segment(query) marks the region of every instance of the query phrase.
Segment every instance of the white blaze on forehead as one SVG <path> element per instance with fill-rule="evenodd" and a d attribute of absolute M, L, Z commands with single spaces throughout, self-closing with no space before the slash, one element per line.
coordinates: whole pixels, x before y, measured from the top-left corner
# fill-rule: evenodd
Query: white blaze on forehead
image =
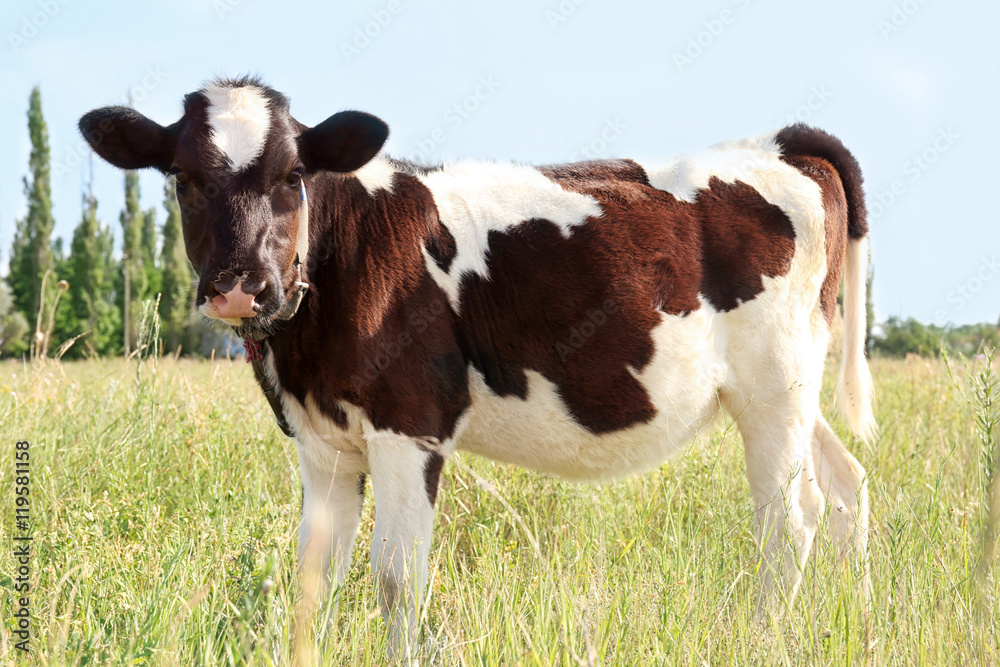
<path fill-rule="evenodd" d="M 234 172 L 238 172 L 250 166 L 263 152 L 270 124 L 270 113 L 267 100 L 261 89 L 255 86 L 231 87 L 212 84 L 206 87 L 203 92 L 209 102 L 208 113 L 212 141 L 229 161 Z"/>

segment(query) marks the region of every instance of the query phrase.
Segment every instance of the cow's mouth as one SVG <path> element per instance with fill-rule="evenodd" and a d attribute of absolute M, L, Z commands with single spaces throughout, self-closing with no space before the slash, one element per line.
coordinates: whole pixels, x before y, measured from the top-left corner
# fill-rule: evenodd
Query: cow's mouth
<path fill-rule="evenodd" d="M 308 284 L 299 280 L 295 280 L 279 305 L 269 301 L 257 302 L 241 291 L 236 294 L 238 287 L 227 293 L 205 298 L 198 310 L 207 317 L 222 321 L 235 329 L 238 334 L 245 338 L 249 336 L 258 339 L 266 336 L 282 323 L 292 319 L 298 311 L 304 296 L 308 289 Z"/>

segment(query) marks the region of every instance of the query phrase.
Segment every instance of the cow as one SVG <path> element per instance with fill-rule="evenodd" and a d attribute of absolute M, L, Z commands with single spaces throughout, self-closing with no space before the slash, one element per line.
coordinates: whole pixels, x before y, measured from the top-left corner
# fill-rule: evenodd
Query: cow
<path fill-rule="evenodd" d="M 254 77 L 216 79 L 184 98 L 182 118 L 165 127 L 128 107 L 104 107 L 83 115 L 78 127 L 97 155 L 121 169 L 156 169 L 175 178 L 187 254 L 197 274 L 196 307 L 205 317 L 223 322 L 245 338 L 263 390 L 298 451 L 303 496 L 299 541 L 300 566 L 311 540 L 320 540 L 321 567 L 334 586 L 346 577 L 369 477 L 376 507 L 370 560 L 393 654 L 406 657 L 415 648 L 441 467 L 457 449 L 573 480 L 601 480 L 654 469 L 689 444 L 722 411 L 732 416 L 742 436 L 762 562 L 759 608 L 767 611 L 793 599 L 826 503 L 831 503 L 830 530 L 840 556 L 865 557 L 869 514 L 865 473 L 818 409 L 825 361 L 843 280 L 844 326 L 839 402 L 850 430 L 865 441 L 873 437 L 872 380 L 864 354 L 868 233 L 861 169 L 840 139 L 802 124 L 660 162 L 611 159 L 548 166 L 468 161 L 429 167 L 383 155 L 388 125 L 367 112 L 343 111 L 310 128 L 290 115 L 288 98 Z"/>

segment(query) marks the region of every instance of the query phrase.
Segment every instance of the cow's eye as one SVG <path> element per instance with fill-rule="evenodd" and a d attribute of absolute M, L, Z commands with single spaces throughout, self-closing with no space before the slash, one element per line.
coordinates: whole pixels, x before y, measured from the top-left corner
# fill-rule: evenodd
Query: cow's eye
<path fill-rule="evenodd" d="M 300 169 L 296 169 L 290 172 L 286 178 L 286 183 L 288 187 L 296 190 L 300 187 L 302 180 L 302 172 Z"/>
<path fill-rule="evenodd" d="M 181 169 L 175 166 L 169 171 L 169 175 L 174 177 L 177 190 L 182 190 L 188 181 L 188 175 Z"/>

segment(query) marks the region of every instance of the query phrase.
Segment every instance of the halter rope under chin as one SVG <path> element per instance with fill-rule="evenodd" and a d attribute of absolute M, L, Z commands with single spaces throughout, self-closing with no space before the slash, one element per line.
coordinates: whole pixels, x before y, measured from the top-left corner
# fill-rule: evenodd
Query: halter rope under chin
<path fill-rule="evenodd" d="M 255 376 L 276 418 L 279 427 L 288 438 L 294 435 L 284 416 L 282 406 L 274 382 L 268 377 L 263 365 L 264 356 L 262 346 L 266 347 L 269 335 L 256 331 L 256 338 L 252 329 L 248 326 L 237 329 L 243 335 L 248 364 L 251 363 Z M 309 287 L 303 279 L 303 267 L 307 260 L 309 229 L 308 203 L 304 180 L 301 183 L 301 201 L 299 213 L 299 225 L 295 259 L 296 277 L 286 303 L 275 316 L 276 321 L 290 321 L 296 314 Z"/>

